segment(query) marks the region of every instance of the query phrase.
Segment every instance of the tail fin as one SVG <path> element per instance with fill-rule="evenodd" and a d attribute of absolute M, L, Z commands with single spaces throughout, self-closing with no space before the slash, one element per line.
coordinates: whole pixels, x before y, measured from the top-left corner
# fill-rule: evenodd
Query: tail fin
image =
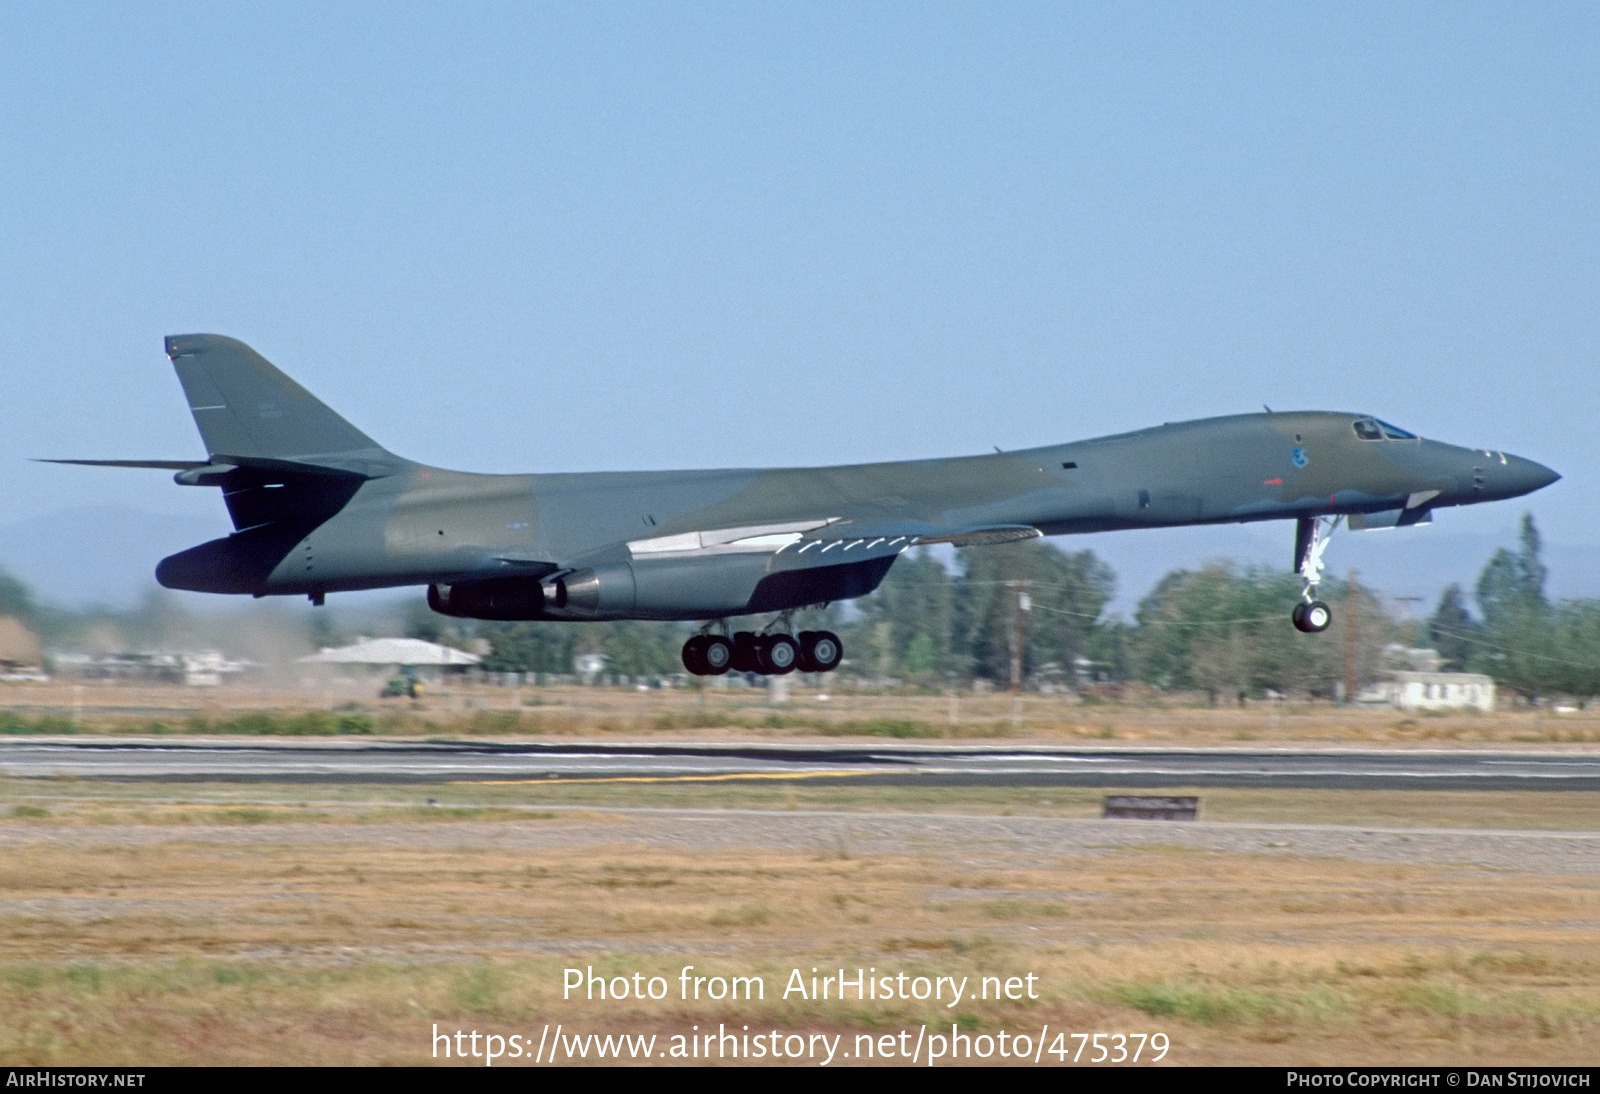
<path fill-rule="evenodd" d="M 396 473 L 405 465 L 242 342 L 213 334 L 169 336 L 165 342 L 211 462 L 178 471 L 178 483 L 220 487 L 237 532 L 162 560 L 155 576 L 166 587 L 212 592 L 265 594 L 267 579 L 298 542 L 348 504 L 366 480 Z"/>
<path fill-rule="evenodd" d="M 229 337 L 207 334 L 168 336 L 165 349 L 175 368 L 208 453 L 216 463 L 232 458 L 316 464 L 359 470 L 351 464 L 390 457 L 385 450 L 246 345 Z"/>

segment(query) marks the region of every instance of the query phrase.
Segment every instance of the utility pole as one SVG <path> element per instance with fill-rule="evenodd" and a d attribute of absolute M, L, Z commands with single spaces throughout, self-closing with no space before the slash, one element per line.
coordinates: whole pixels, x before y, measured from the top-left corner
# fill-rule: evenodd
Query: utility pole
<path fill-rule="evenodd" d="M 1012 690 L 1017 694 L 1021 694 L 1022 686 L 1027 613 L 1031 610 L 1031 600 L 1025 591 L 1026 581 L 1016 581 L 1017 597 L 1011 675 Z"/>
<path fill-rule="evenodd" d="M 1026 580 L 1020 580 L 1015 583 L 1017 595 L 1012 663 L 1012 680 L 1013 700 L 1012 723 L 1014 729 L 1021 726 L 1022 685 L 1024 652 L 1026 636 L 1026 613 L 1031 609 L 1031 602 L 1025 590 Z"/>
<path fill-rule="evenodd" d="M 1355 702 L 1355 653 L 1357 622 L 1355 611 L 1355 596 L 1357 572 L 1353 567 L 1349 572 L 1347 583 L 1347 593 L 1345 609 L 1345 700 L 1347 704 Z"/>

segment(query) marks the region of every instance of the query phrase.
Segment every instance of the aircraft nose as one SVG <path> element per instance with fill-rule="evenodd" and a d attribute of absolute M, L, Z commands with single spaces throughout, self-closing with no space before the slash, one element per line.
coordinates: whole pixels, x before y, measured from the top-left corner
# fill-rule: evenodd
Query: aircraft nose
<path fill-rule="evenodd" d="M 1550 485 L 1561 478 L 1558 473 L 1534 461 L 1515 456 L 1504 455 L 1504 466 L 1490 468 L 1500 492 L 1507 497 L 1521 496 Z"/>

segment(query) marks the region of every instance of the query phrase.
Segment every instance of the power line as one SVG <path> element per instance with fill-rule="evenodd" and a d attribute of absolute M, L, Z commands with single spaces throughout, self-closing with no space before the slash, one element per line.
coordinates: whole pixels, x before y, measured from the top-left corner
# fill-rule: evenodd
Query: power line
<path fill-rule="evenodd" d="M 1600 671 L 1600 665 L 1574 661 L 1549 656 L 1513 647 L 1502 646 L 1487 642 L 1470 632 L 1455 631 L 1449 628 L 1436 625 L 1432 628 L 1434 632 L 1451 637 L 1462 639 L 1479 647 L 1516 656 L 1595 671 Z"/>
<path fill-rule="evenodd" d="M 1285 621 L 1286 617 L 1279 615 L 1272 616 L 1215 620 L 1189 621 L 1177 620 L 1144 620 L 1131 624 L 1133 628 L 1148 626 L 1226 626 L 1238 624 Z M 1034 602 L 1031 610 L 1094 620 L 1099 619 L 1101 615 L 1069 611 L 1053 608 Z"/>

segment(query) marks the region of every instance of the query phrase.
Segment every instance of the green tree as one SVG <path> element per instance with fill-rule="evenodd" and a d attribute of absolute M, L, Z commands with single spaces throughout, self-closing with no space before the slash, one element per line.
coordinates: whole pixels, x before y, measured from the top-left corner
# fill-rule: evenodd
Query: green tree
<path fill-rule="evenodd" d="M 31 625 L 37 621 L 40 610 L 29 587 L 5 570 L 0 569 L 0 616 L 11 616 Z"/>
<path fill-rule="evenodd" d="M 1600 601 L 1592 599 L 1563 601 L 1548 614 L 1549 658 L 1542 666 L 1541 678 L 1549 689 L 1577 696 L 1591 697 L 1600 693 Z"/>
<path fill-rule="evenodd" d="M 415 600 L 407 604 L 404 632 L 405 637 L 437 644 L 444 643 L 447 626 L 452 620 L 431 610 L 425 601 Z"/>
<path fill-rule="evenodd" d="M 479 624 L 478 635 L 488 641 L 491 648 L 482 665 L 486 672 L 533 672 L 555 674 L 573 674 L 575 657 L 580 653 L 603 653 L 607 660 L 607 672 L 638 678 L 684 672 L 680 656 L 681 644 L 688 635 L 681 625 L 639 621 L 621 621 L 604 623 L 496 622 Z"/>
<path fill-rule="evenodd" d="M 1491 557 L 1477 582 L 1476 595 L 1483 618 L 1483 637 L 1476 666 L 1494 677 L 1498 683 L 1535 695 L 1559 686 L 1561 653 L 1555 644 L 1556 632 L 1552 625 L 1552 611 L 1543 591 L 1547 570 L 1541 558 L 1541 541 L 1531 514 L 1524 514 L 1517 551 L 1498 549 Z"/>
<path fill-rule="evenodd" d="M 903 676 L 932 681 L 956 667 L 952 654 L 952 623 L 954 608 L 954 579 L 940 560 L 924 548 L 900 557 L 876 592 L 855 602 L 860 617 L 848 628 L 844 643 L 857 670 L 881 677 Z"/>
<path fill-rule="evenodd" d="M 578 627 L 568 624 L 525 622 L 493 622 L 483 624 L 479 633 L 490 643 L 490 651 L 481 665 L 487 672 L 531 672 L 561 674 L 572 674 Z"/>
<path fill-rule="evenodd" d="M 1112 570 L 1090 551 L 1064 552 L 1047 543 L 1034 540 L 1009 545 L 963 549 L 959 554 L 964 565 L 955 600 L 955 640 L 973 675 L 1003 683 L 1010 681 L 1019 628 L 1022 635 L 1022 671 L 1025 678 L 1049 673 L 1070 684 L 1075 681 L 1075 661 L 1087 652 L 1089 638 L 1115 588 Z M 1020 598 L 1026 596 L 1029 607 L 1019 622 Z"/>
<path fill-rule="evenodd" d="M 1541 609 L 1547 605 L 1544 592 L 1547 569 L 1541 558 L 1541 540 L 1531 514 L 1524 514 L 1521 527 L 1519 549 L 1515 552 L 1502 548 L 1495 552 L 1481 574 L 1476 589 L 1477 599 L 1487 625 L 1492 629 L 1502 620 L 1511 616 Z"/>
<path fill-rule="evenodd" d="M 634 678 L 668 675 L 685 671 L 681 659 L 681 644 L 688 636 L 680 626 L 661 622 L 622 621 L 601 625 L 598 630 L 601 651 L 606 655 L 608 671 L 627 675 Z"/>
<path fill-rule="evenodd" d="M 1477 644 L 1481 638 L 1482 626 L 1472 616 L 1467 606 L 1465 595 L 1459 584 L 1451 584 L 1441 595 L 1439 604 L 1429 624 L 1428 633 L 1444 664 L 1446 671 L 1460 672 L 1466 670 L 1476 657 Z"/>
<path fill-rule="evenodd" d="M 1313 636 L 1295 631 L 1288 615 L 1301 593 L 1301 582 L 1295 575 L 1253 567 L 1240 571 L 1229 562 L 1218 562 L 1197 571 L 1176 571 L 1165 575 L 1138 607 L 1132 644 L 1139 677 L 1160 687 L 1204 690 L 1213 699 L 1262 693 L 1267 690 L 1332 696 L 1345 677 L 1346 631 L 1354 626 L 1355 682 L 1358 688 L 1375 678 L 1383 649 L 1394 626 L 1372 596 L 1358 587 L 1353 598 L 1346 583 L 1330 579 L 1322 584 L 1323 597 L 1338 607 L 1330 630 Z"/>
<path fill-rule="evenodd" d="M 1134 678 L 1134 627 L 1118 618 L 1097 623 L 1088 634 L 1084 655 L 1092 662 L 1095 678 L 1121 682 Z"/>

